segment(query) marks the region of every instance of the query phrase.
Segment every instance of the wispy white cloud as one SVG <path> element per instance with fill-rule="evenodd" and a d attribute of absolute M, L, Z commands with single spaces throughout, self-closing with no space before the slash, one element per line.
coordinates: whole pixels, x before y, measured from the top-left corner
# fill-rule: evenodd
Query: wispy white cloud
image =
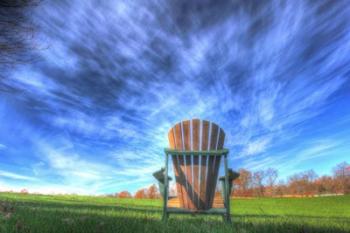
<path fill-rule="evenodd" d="M 33 177 L 22 175 L 16 173 L 0 170 L 0 176 L 3 177 L 11 179 L 19 180 L 30 181 L 36 181 L 37 179 Z"/>
<path fill-rule="evenodd" d="M 102 179 L 108 179 L 108 171 L 112 170 L 107 164 L 96 162 L 89 161 L 83 158 L 76 153 L 72 152 L 72 148 L 68 147 L 64 148 L 60 147 L 56 148 L 46 144 L 47 145 L 41 145 L 40 148 L 41 151 L 40 156 L 43 156 L 44 161 L 47 162 L 48 166 L 53 169 L 54 172 L 63 177 L 68 181 L 73 183 L 88 182 Z"/>
<path fill-rule="evenodd" d="M 232 152 L 232 165 L 258 169 L 265 166 L 286 165 L 289 161 L 293 166 L 321 155 L 330 144 L 309 145 L 314 138 L 305 138 L 305 143 L 296 140 L 315 119 L 327 110 L 334 100 L 344 98 L 343 93 L 348 83 L 350 43 L 349 25 L 344 20 L 347 16 L 348 4 L 339 1 L 332 7 L 321 12 L 317 9 L 324 8 L 322 3 L 308 3 L 304 1 L 282 4 L 277 1 L 266 2 L 253 10 L 248 2 L 224 3 L 209 7 L 203 1 L 203 12 L 197 12 L 196 4 L 188 3 L 189 11 L 183 11 L 182 1 L 175 3 L 149 1 L 145 2 L 120 2 L 106 1 L 102 3 L 73 1 L 69 4 L 57 2 L 40 4 L 34 18 L 39 28 L 40 41 L 50 45 L 47 49 L 38 52 L 43 60 L 37 64 L 16 70 L 7 78 L 0 81 L 6 90 L 14 109 L 28 121 L 23 127 L 22 138 L 32 138 L 35 133 L 44 135 L 31 141 L 38 154 L 34 155 L 31 166 L 35 175 L 44 174 L 58 184 L 63 183 L 69 187 L 89 188 L 97 192 L 107 188 L 117 189 L 125 184 L 154 182 L 150 173 L 164 165 L 163 148 L 168 145 L 167 132 L 178 121 L 195 117 L 210 120 L 219 124 L 226 132 L 226 145 Z M 291 143 L 294 150 L 276 154 L 273 149 Z M 0 127 L 19 125 L 8 118 Z M 55 141 L 63 137 L 67 141 L 61 145 Z M 210 17 L 219 14 L 223 17 Z"/>
<path fill-rule="evenodd" d="M 146 186 L 156 182 L 152 178 L 152 173 L 159 169 L 163 162 L 160 157 L 154 154 L 145 153 L 136 149 L 128 151 L 126 150 L 112 151 L 102 160 L 96 159 L 101 155 L 97 154 L 92 156 L 91 152 L 87 156 L 77 152 L 70 142 L 52 145 L 46 141 L 43 141 L 38 144 L 39 156 L 42 161 L 33 168 L 38 176 L 43 172 L 47 176 L 55 176 L 59 178 L 60 182 L 69 187 L 65 193 L 80 190 L 86 190 L 82 193 L 99 193 L 108 192 L 105 190 L 112 190 L 113 193 L 127 187 L 131 192 L 136 188 L 135 184 L 142 184 Z M 43 189 L 54 190 L 55 185 L 43 185 Z M 131 190 L 128 184 L 133 184 L 133 188 Z M 61 193 L 64 191 L 59 188 Z"/>
<path fill-rule="evenodd" d="M 328 139 L 315 139 L 311 141 L 304 142 L 284 150 L 276 152 L 265 153 L 261 156 L 257 157 L 251 157 L 247 159 L 243 162 L 243 166 L 254 171 L 259 170 L 263 170 L 272 167 L 278 169 L 283 178 L 296 172 L 300 172 L 302 168 L 307 167 L 310 161 L 318 161 L 314 159 L 322 160 L 337 153 L 339 149 L 345 146 L 344 141 L 339 139 Z M 310 167 L 311 170 L 316 167 Z M 332 166 L 335 164 L 331 164 Z"/>
<path fill-rule="evenodd" d="M 58 90 L 58 86 L 54 80 L 46 78 L 43 74 L 39 72 L 35 72 L 35 71 L 28 67 L 24 67 L 12 73 L 11 78 L 4 80 L 6 84 L 11 86 L 25 91 L 25 92 L 30 94 L 35 93 L 40 98 L 45 97 L 49 97 L 53 94 L 51 93 Z"/>
<path fill-rule="evenodd" d="M 264 152 L 267 148 L 268 144 L 271 142 L 271 138 L 266 137 L 264 138 L 260 138 L 254 141 L 249 142 L 246 146 L 245 150 L 243 152 L 244 155 L 253 155 Z"/>

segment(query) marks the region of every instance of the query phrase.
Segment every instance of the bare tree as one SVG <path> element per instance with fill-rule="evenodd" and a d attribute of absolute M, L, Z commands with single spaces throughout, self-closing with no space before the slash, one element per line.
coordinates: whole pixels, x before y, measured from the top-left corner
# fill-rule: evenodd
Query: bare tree
<path fill-rule="evenodd" d="M 267 185 L 269 186 L 273 186 L 275 183 L 278 177 L 278 171 L 276 169 L 272 168 L 268 168 L 265 172 L 266 179 L 267 181 Z"/>
<path fill-rule="evenodd" d="M 318 194 L 330 194 L 335 193 L 336 188 L 335 190 L 336 185 L 334 180 L 332 177 L 328 176 L 323 176 L 321 177 L 315 181 L 315 184 L 317 191 Z"/>
<path fill-rule="evenodd" d="M 0 0 L 0 65 L 2 67 L 15 65 L 15 64 L 27 62 L 32 59 L 31 55 L 30 50 L 34 47 L 32 43 L 34 36 L 34 28 L 33 24 L 29 18 L 29 14 L 35 5 L 36 6 L 39 2 L 35 0 Z"/>
<path fill-rule="evenodd" d="M 282 196 L 287 194 L 287 187 L 283 181 L 284 180 L 280 180 L 277 185 L 274 186 L 275 193 L 273 194 L 281 197 L 282 197 Z"/>
<path fill-rule="evenodd" d="M 268 168 L 265 172 L 267 186 L 268 188 L 268 192 L 272 197 L 275 193 L 275 191 L 274 186 L 276 181 L 278 177 L 278 172 L 277 170 L 272 168 Z"/>
<path fill-rule="evenodd" d="M 333 177 L 329 176 L 323 176 L 319 178 L 315 171 L 309 170 L 294 174 L 288 178 L 288 182 L 286 184 L 281 180 L 276 184 L 278 176 L 278 172 L 276 169 L 270 168 L 266 170 L 257 171 L 253 173 L 246 169 L 239 169 L 240 177 L 233 181 L 234 187 L 234 191 L 233 196 L 278 196 L 312 196 L 316 194 L 346 194 L 350 193 L 350 166 L 346 161 L 335 166 L 333 170 Z"/>
<path fill-rule="evenodd" d="M 253 173 L 253 180 L 254 190 L 257 196 L 264 196 L 264 183 L 263 185 L 265 178 L 265 172 L 261 170 Z"/>
<path fill-rule="evenodd" d="M 345 194 L 350 193 L 350 165 L 346 162 L 342 162 L 334 167 L 333 171 L 336 184 L 337 188 L 337 192 L 343 193 Z"/>
<path fill-rule="evenodd" d="M 314 195 L 316 192 L 316 187 L 314 184 L 315 179 L 317 178 L 317 174 L 312 170 L 307 170 L 309 171 L 302 172 L 294 175 L 289 178 L 289 192 L 294 195 Z"/>

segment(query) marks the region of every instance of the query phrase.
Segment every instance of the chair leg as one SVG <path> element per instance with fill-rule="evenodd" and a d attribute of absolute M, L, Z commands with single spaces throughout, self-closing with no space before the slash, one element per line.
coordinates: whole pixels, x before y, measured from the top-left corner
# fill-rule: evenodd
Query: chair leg
<path fill-rule="evenodd" d="M 231 217 L 230 213 L 229 215 L 228 213 L 226 216 L 226 222 L 230 224 L 232 222 Z"/>
<path fill-rule="evenodd" d="M 226 215 L 224 214 L 223 213 L 222 218 L 223 222 L 226 222 Z"/>
<path fill-rule="evenodd" d="M 168 211 L 163 211 L 162 221 L 165 223 L 166 223 L 169 217 L 169 213 L 166 212 Z"/>
<path fill-rule="evenodd" d="M 227 202 L 225 204 L 226 213 L 224 214 L 225 222 L 227 223 L 231 223 L 231 219 L 230 208 L 229 210 L 230 206 L 229 203 L 228 199 L 229 201 L 229 197 L 227 194 L 227 200 L 226 198 Z"/>
<path fill-rule="evenodd" d="M 230 206 L 230 191 L 231 191 L 229 187 L 230 187 L 229 180 L 228 172 L 228 168 L 227 155 L 225 155 L 224 158 L 225 176 L 225 178 L 224 183 L 225 181 L 224 192 L 225 197 L 224 200 L 224 204 L 226 211 L 225 215 L 226 223 L 231 223 Z"/>
<path fill-rule="evenodd" d="M 228 214 L 223 214 L 222 217 L 224 222 L 229 224 L 229 223 L 233 222 L 231 220 L 231 216 Z"/>
<path fill-rule="evenodd" d="M 165 167 L 165 181 L 164 185 L 163 200 L 163 218 L 162 216 L 163 222 L 167 222 L 169 215 L 168 210 L 167 212 L 168 192 L 168 154 L 166 154 Z"/>

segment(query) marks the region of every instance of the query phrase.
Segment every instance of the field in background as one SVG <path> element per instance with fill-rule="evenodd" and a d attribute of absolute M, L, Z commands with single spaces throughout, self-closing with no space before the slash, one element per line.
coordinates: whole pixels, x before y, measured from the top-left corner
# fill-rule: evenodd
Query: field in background
<path fill-rule="evenodd" d="M 233 199 L 231 206 L 233 223 L 229 225 L 223 223 L 220 217 L 212 216 L 203 216 L 171 215 L 167 225 L 161 221 L 161 200 L 147 200 L 121 199 L 106 197 L 91 197 L 67 195 L 58 196 L 40 195 L 28 195 L 9 193 L 0 193 L 0 233 L 43 233 L 47 232 L 58 233 L 73 233 L 134 232 L 235 232 L 239 233 L 258 232 L 264 232 L 268 233 L 279 232 L 285 233 L 290 232 L 304 233 L 311 232 L 328 232 L 341 233 L 350 232 L 350 196 L 323 197 L 311 198 L 271 198 L 249 199 Z"/>

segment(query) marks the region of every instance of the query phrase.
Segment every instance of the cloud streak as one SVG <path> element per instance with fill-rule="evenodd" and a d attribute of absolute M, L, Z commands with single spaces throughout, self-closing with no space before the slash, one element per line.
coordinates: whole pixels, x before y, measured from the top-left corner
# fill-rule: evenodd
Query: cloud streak
<path fill-rule="evenodd" d="M 32 177 L 16 174 L 11 172 L 5 171 L 0 170 L 0 176 L 3 177 L 17 180 L 32 181 L 36 181 L 36 179 Z"/>
<path fill-rule="evenodd" d="M 49 168 L 47 183 L 78 184 L 83 189 L 93 183 L 96 192 L 117 190 L 119 185 L 112 183 L 126 184 L 131 175 L 141 186 L 153 182 L 151 172 L 163 165 L 163 148 L 167 146 L 167 131 L 175 123 L 181 120 L 197 117 L 214 121 L 224 128 L 227 136 L 226 145 L 232 152 L 231 163 L 234 167 L 247 165 L 255 168 L 257 163 L 272 165 L 276 161 L 287 163 L 292 160 L 283 153 L 277 155 L 274 150 L 287 144 L 300 145 L 300 137 L 309 130 L 322 129 L 315 122 L 328 122 L 322 115 L 331 111 L 332 106 L 348 98 L 349 80 L 350 27 L 348 18 L 350 9 L 346 1 L 338 1 L 332 4 L 301 1 L 292 2 L 268 1 L 256 4 L 251 1 L 180 1 L 175 2 L 143 1 L 105 1 L 41 3 L 33 17 L 39 29 L 38 36 L 41 43 L 48 45 L 48 49 L 37 52 L 42 59 L 37 63 L 19 68 L 8 77 L 0 81 L 2 96 L 11 101 L 8 108 L 25 119 L 25 127 L 38 136 L 38 141 L 32 140 L 31 145 L 35 153 L 27 158 L 36 172 Z M 335 120 L 349 116 L 349 111 L 330 117 Z M 55 142 L 62 139 L 69 142 L 68 150 Z M 6 118 L 7 125 L 14 125 L 16 121 Z M 316 139 L 308 134 L 303 140 L 311 141 Z M 10 164 L 9 154 L 5 154 L 5 161 Z M 31 137 L 27 131 L 22 138 Z M 42 162 L 43 166 L 34 166 Z"/>

